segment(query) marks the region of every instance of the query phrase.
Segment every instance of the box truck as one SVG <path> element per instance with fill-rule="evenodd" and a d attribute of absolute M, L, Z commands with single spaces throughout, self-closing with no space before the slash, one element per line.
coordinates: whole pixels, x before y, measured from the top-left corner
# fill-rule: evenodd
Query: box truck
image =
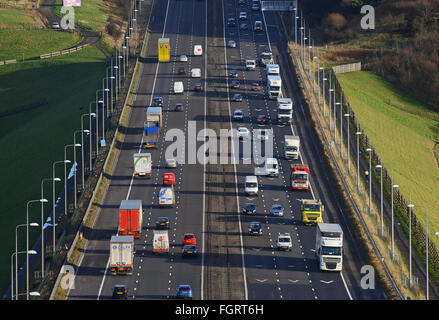
<path fill-rule="evenodd" d="M 318 223 L 316 230 L 316 243 L 315 252 L 320 270 L 333 271 L 342 271 L 343 255 L 343 232 L 339 224 L 322 223 Z"/>
<path fill-rule="evenodd" d="M 120 205 L 119 212 L 119 235 L 131 235 L 135 237 L 139 239 L 142 228 L 143 215 L 142 200 L 122 200 Z"/>
<path fill-rule="evenodd" d="M 276 75 L 268 75 L 267 78 L 267 90 L 269 99 L 276 99 L 281 96 L 281 89 L 282 81 L 280 76 Z"/>
<path fill-rule="evenodd" d="M 142 177 L 140 176 L 149 177 L 151 176 L 152 166 L 152 160 L 151 153 L 137 153 L 133 154 L 134 176 L 137 177 Z"/>
<path fill-rule="evenodd" d="M 132 275 L 133 269 L 133 260 L 134 244 L 134 240 L 133 236 L 121 236 L 113 235 L 110 240 L 110 264 L 109 262 L 110 273 L 113 275 L 119 274 L 123 274 Z"/>
<path fill-rule="evenodd" d="M 289 135 L 285 135 L 284 138 L 284 154 L 286 159 L 292 159 L 296 160 L 299 158 L 300 146 L 300 137 L 296 136 Z"/>
<path fill-rule="evenodd" d="M 153 254 L 160 253 L 169 253 L 169 241 L 168 230 L 153 230 Z"/>

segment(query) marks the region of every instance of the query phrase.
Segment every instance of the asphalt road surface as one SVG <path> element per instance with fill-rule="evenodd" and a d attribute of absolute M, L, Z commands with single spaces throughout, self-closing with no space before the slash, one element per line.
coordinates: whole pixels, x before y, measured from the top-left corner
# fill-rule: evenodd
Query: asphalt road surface
<path fill-rule="evenodd" d="M 292 125 L 277 125 L 276 101 L 266 99 L 266 71 L 258 64 L 255 71 L 245 71 L 244 59 L 258 60 L 260 53 L 271 49 L 275 62 L 280 64 L 284 95 L 299 100 L 296 84 L 288 67 L 274 13 L 252 11 L 250 0 L 242 7 L 234 0 L 156 1 L 146 56 L 141 58 L 141 75 L 135 94 L 128 127 L 123 129 L 126 135 L 124 142 L 118 144 L 120 151 L 105 199 L 93 229 L 88 232 L 88 243 L 75 277 L 75 288 L 69 291 L 68 299 L 110 299 L 114 284 L 126 284 L 130 299 L 161 299 L 174 298 L 178 284 L 191 284 L 194 299 L 284 299 L 288 300 L 309 299 L 383 299 L 382 291 L 378 286 L 373 290 L 361 290 L 361 267 L 367 263 L 337 199 L 333 186 L 327 175 L 328 165 L 324 163 L 307 113 L 300 103 L 295 103 Z M 249 197 L 244 194 L 244 177 L 254 174 L 255 164 L 244 164 L 242 159 L 234 166 L 230 161 L 234 145 L 229 143 L 229 152 L 220 155 L 229 163 L 221 164 L 186 163 L 206 152 L 203 135 L 199 136 L 194 147 L 189 147 L 201 129 L 208 128 L 217 134 L 219 130 L 246 126 L 250 131 L 260 128 L 273 128 L 274 155 L 280 162 L 280 173 L 278 177 L 259 176 L 259 197 Z M 315 227 L 302 226 L 298 199 L 321 199 L 325 207 L 324 222 L 339 223 L 344 231 L 344 259 L 342 272 L 319 272 L 314 254 L 315 240 Z M 118 232 L 118 207 L 123 199 L 142 200 L 144 208 L 142 237 L 135 241 L 134 271 L 132 276 L 111 276 L 108 271 L 110 237 Z M 158 149 L 152 150 L 153 168 L 151 179 L 133 179 L 132 154 L 140 150 L 146 108 L 156 96 L 164 96 L 163 121 Z M 311 190 L 303 192 L 293 192 L 289 186 L 289 162 L 283 158 L 283 136 L 293 134 L 301 136 L 301 156 L 299 161 L 309 165 L 311 174 Z M 166 216 L 171 220 L 169 233 L 171 246 L 169 255 L 157 256 L 152 254 L 152 233 L 155 217 Z M 164 172 L 174 172 L 176 176 L 176 207 L 167 209 L 159 208 L 157 196 Z M 166 148 L 173 144 L 174 131 L 178 129 L 186 135 L 186 143 L 183 147 L 185 164 L 180 163 L 176 169 L 165 169 Z M 183 233 L 195 232 L 200 253 L 196 259 L 182 259 L 181 254 Z M 157 39 L 162 37 L 170 38 L 171 62 L 157 64 Z M 193 68 L 200 68 L 205 91 L 195 92 L 192 85 L 200 80 L 176 74 L 178 66 L 184 66 L 187 73 Z M 275 246 L 278 232 L 290 232 L 293 243 L 292 251 L 279 252 Z M 226 27 L 227 17 L 238 17 L 240 11 L 247 11 L 248 30 L 239 30 L 239 26 Z M 263 236 L 248 236 L 247 231 L 248 222 L 258 220 L 264 227 Z M 239 211 L 246 202 L 254 202 L 258 212 L 253 216 L 242 216 Z M 231 68 L 239 72 L 240 89 L 230 89 L 231 79 L 227 77 Z M 271 217 L 268 212 L 272 204 L 281 204 L 285 209 L 284 217 Z M 231 121 L 231 113 L 238 108 L 244 110 L 245 120 L 239 123 Z M 185 92 L 176 96 L 172 91 L 174 81 L 183 81 Z M 192 56 L 194 44 L 202 44 L 204 52 L 203 56 Z M 242 102 L 230 102 L 229 98 L 237 91 L 245 96 Z M 261 33 L 252 31 L 255 20 L 262 20 L 264 29 Z M 255 122 L 259 114 L 267 115 L 268 124 L 261 126 Z M 262 92 L 252 92 L 249 87 L 256 80 L 262 85 Z M 184 112 L 173 112 L 175 103 L 184 103 Z M 237 48 L 225 48 L 229 39 L 236 40 Z M 188 55 L 188 62 L 177 62 L 177 57 L 182 54 Z"/>

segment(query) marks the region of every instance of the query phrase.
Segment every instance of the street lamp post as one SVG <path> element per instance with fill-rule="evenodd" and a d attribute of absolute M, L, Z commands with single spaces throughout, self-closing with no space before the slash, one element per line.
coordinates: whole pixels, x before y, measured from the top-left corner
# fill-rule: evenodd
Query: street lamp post
<path fill-rule="evenodd" d="M 323 115 L 326 116 L 326 100 L 325 85 L 325 81 L 328 81 L 328 78 L 325 77 L 324 70 L 323 73 L 323 93 L 322 91 L 323 95 Z"/>
<path fill-rule="evenodd" d="M 426 262 L 426 300 L 429 300 L 429 281 L 428 262 L 428 216 L 427 209 L 425 206 L 421 205 L 415 205 L 410 203 L 410 204 L 407 206 L 411 208 L 416 207 L 421 207 L 425 209 L 426 223 L 426 229 L 425 233 L 426 243 L 425 242 L 426 249 L 425 247 L 426 253 L 426 258 L 425 256 Z"/>
<path fill-rule="evenodd" d="M 55 254 L 56 236 L 56 228 L 55 230 L 56 224 L 56 213 L 55 188 L 55 182 L 59 180 L 55 180 L 55 165 L 58 164 L 62 163 L 66 164 L 72 162 L 69 160 L 65 160 L 63 161 L 55 161 L 52 166 L 52 214 L 53 234 L 52 239 L 53 244 L 52 242 L 53 247 L 52 252 L 53 256 Z"/>
<path fill-rule="evenodd" d="M 329 105 L 328 105 L 330 113 L 329 111 L 329 127 L 331 131 L 332 129 L 332 101 L 331 103 L 332 99 L 332 95 L 331 92 L 335 90 L 331 88 L 331 84 L 330 82 L 329 97 Z"/>
<path fill-rule="evenodd" d="M 89 128 L 90 132 L 89 139 L 89 149 L 90 147 L 89 154 L 89 171 L 91 175 L 92 169 L 92 124 L 91 117 L 90 115 L 89 121 Z M 97 125 L 97 114 L 98 116 L 97 110 L 98 112 L 97 103 L 95 102 L 90 102 L 89 107 L 89 114 L 91 115 L 94 114 L 96 118 L 96 125 Z M 96 112 L 94 113 L 91 112 L 91 106 L 92 104 L 96 104 Z M 96 136 L 98 131 L 98 130 L 97 126 L 96 126 L 95 130 Z M 98 145 L 96 148 L 96 156 L 97 154 Z"/>
<path fill-rule="evenodd" d="M 42 273 L 42 277 L 44 277 L 44 270 L 45 272 L 44 263 L 45 258 L 44 253 L 45 253 L 44 246 L 44 202 L 41 202 L 41 255 Z M 45 198 L 44 197 L 44 182 L 47 181 L 52 181 L 52 185 L 55 181 L 61 181 L 61 179 L 57 178 L 46 178 L 41 180 L 41 199 Z"/>
<path fill-rule="evenodd" d="M 17 255 L 15 258 L 15 263 L 16 267 L 15 272 L 15 277 L 16 281 L 15 284 L 16 300 L 18 296 L 18 294 L 17 296 L 18 290 L 18 280 L 17 282 L 18 276 L 18 267 L 17 269 L 18 264 Z M 27 226 L 27 224 L 21 224 L 16 226 L 15 235 L 15 252 L 19 251 L 18 250 L 18 228 L 20 227 Z M 37 227 L 40 225 L 37 223 L 33 222 L 29 224 L 29 226 L 33 227 Z M 12 282 L 11 284 L 11 291 L 12 289 Z"/>
<path fill-rule="evenodd" d="M 379 164 L 374 167 L 379 168 L 380 168 L 380 205 L 381 223 L 381 235 L 384 236 L 383 231 L 383 184 L 382 173 L 383 165 L 381 164 Z"/>
<path fill-rule="evenodd" d="M 77 133 L 81 133 L 81 141 L 83 138 L 83 130 L 78 130 L 74 131 L 74 166 L 73 164 L 74 172 L 74 207 L 76 210 L 77 204 L 77 183 L 76 178 L 77 174 L 76 174 L 78 166 L 76 159 L 76 147 L 80 146 L 81 147 L 81 151 L 83 151 L 83 144 L 77 144 L 76 141 L 76 135 Z M 83 170 L 84 169 L 80 170 L 83 171 Z"/>
<path fill-rule="evenodd" d="M 15 299 L 14 298 L 14 279 L 13 275 L 14 273 L 13 266 L 14 262 L 13 259 L 15 254 L 16 266 L 16 275 L 15 280 L 16 286 L 16 290 L 15 295 L 17 301 L 18 299 L 18 290 L 17 292 L 18 287 L 17 282 L 18 284 L 17 273 L 18 273 L 17 268 L 17 258 L 18 254 L 25 253 L 27 252 L 25 251 L 21 251 L 19 252 L 15 251 L 11 256 L 11 300 Z M 34 250 L 30 250 L 29 249 L 28 254 L 36 254 L 38 253 Z"/>
<path fill-rule="evenodd" d="M 371 212 L 371 197 L 372 199 L 371 190 L 371 174 L 372 176 L 371 169 L 371 155 L 372 149 L 367 147 L 366 152 L 369 152 L 369 172 L 368 177 L 369 175 L 369 215 Z"/>
<path fill-rule="evenodd" d="M 70 144 L 72 145 L 66 145 L 64 148 L 64 182 L 65 188 L 64 193 L 65 203 L 64 212 L 66 216 L 67 214 L 67 193 L 67 169 L 66 164 L 71 162 L 67 162 L 66 155 L 66 149 L 69 147 L 75 147 L 75 144 Z M 74 166 L 74 163 L 73 164 Z"/>
<path fill-rule="evenodd" d="M 81 150 L 82 150 L 82 160 L 81 158 L 82 164 L 82 171 L 81 169 L 82 177 L 82 190 L 84 190 L 85 184 L 85 172 L 84 174 L 85 169 L 84 150 L 84 138 L 82 134 L 81 139 L 81 145 L 83 146 Z M 81 131 L 85 133 L 88 133 L 90 137 L 90 142 L 91 140 L 91 128 L 90 126 L 89 130 L 84 130 L 83 127 L 83 117 L 85 116 L 89 116 L 90 118 L 90 124 L 91 122 L 91 117 L 97 115 L 94 113 L 90 113 L 88 114 L 83 114 L 81 117 Z M 91 148 L 91 144 L 89 147 L 90 156 L 91 158 L 91 152 L 92 152 Z"/>
<path fill-rule="evenodd" d="M 99 133 L 98 126 L 98 115 L 99 115 L 98 111 L 99 107 L 98 107 L 100 102 L 102 105 L 104 102 L 104 98 L 101 99 L 103 100 L 98 100 L 98 92 L 102 92 L 105 91 L 101 89 L 97 89 L 95 94 L 96 110 L 96 142 L 97 146 L 96 151 L 97 152 L 96 156 L 97 158 L 99 147 L 99 136 L 98 131 Z M 104 111 L 103 112 L 104 114 Z"/>
<path fill-rule="evenodd" d="M 357 124 L 357 129 L 356 133 L 357 139 L 357 192 L 359 192 L 359 183 L 360 177 L 359 170 L 360 172 L 359 159 L 359 136 L 363 133 L 360 131 L 358 131 L 358 126 Z"/>
<path fill-rule="evenodd" d="M 349 125 L 350 119 L 350 115 L 351 114 L 347 113 L 343 115 L 346 117 L 347 125 L 347 153 L 348 169 L 349 175 L 350 173 L 350 123 Z"/>
<path fill-rule="evenodd" d="M 27 300 L 29 300 L 29 204 L 37 202 L 47 202 L 47 199 L 39 199 L 37 200 L 31 200 L 27 202 L 26 209 L 26 284 Z"/>

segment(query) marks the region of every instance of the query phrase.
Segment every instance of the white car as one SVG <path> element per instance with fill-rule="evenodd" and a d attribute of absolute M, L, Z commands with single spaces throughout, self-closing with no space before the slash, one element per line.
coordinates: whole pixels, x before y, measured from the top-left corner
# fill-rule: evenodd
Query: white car
<path fill-rule="evenodd" d="M 191 74 L 192 78 L 200 78 L 201 76 L 201 69 L 199 68 L 194 68 L 191 70 Z"/>
<path fill-rule="evenodd" d="M 291 251 L 292 249 L 292 243 L 290 233 L 278 233 L 277 246 L 278 250 L 287 250 Z"/>
<path fill-rule="evenodd" d="M 59 29 L 60 27 L 59 23 L 57 22 L 53 22 L 52 24 L 52 28 L 55 29 Z"/>
<path fill-rule="evenodd" d="M 247 140 L 249 138 L 250 132 L 246 127 L 238 127 L 237 129 L 238 133 L 237 134 L 239 139 L 242 139 Z"/>
<path fill-rule="evenodd" d="M 185 55 L 180 55 L 179 57 L 179 61 L 182 62 L 187 62 L 188 60 L 187 56 Z"/>
<path fill-rule="evenodd" d="M 240 12 L 239 15 L 239 20 L 246 20 L 247 18 L 247 13 L 245 12 Z"/>
<path fill-rule="evenodd" d="M 170 159 L 166 159 L 166 164 L 167 168 L 176 168 L 177 164 L 177 163 L 176 159 L 172 158 L 168 158 Z"/>
<path fill-rule="evenodd" d="M 236 46 L 236 42 L 233 40 L 229 40 L 228 43 L 228 47 L 231 48 L 235 48 Z"/>

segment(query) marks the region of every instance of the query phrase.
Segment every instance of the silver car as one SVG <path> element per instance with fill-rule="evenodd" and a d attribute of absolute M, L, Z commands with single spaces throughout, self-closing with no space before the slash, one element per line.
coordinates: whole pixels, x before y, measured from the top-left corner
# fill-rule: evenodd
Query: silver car
<path fill-rule="evenodd" d="M 228 47 L 231 48 L 235 48 L 236 46 L 236 42 L 233 40 L 229 40 L 228 43 Z"/>
<path fill-rule="evenodd" d="M 185 55 L 180 55 L 179 57 L 179 61 L 182 62 L 187 62 L 188 60 L 187 56 Z"/>
<path fill-rule="evenodd" d="M 170 159 L 166 159 L 166 164 L 167 168 L 176 168 L 177 164 L 177 163 L 176 159 L 172 158 L 168 158 Z"/>

